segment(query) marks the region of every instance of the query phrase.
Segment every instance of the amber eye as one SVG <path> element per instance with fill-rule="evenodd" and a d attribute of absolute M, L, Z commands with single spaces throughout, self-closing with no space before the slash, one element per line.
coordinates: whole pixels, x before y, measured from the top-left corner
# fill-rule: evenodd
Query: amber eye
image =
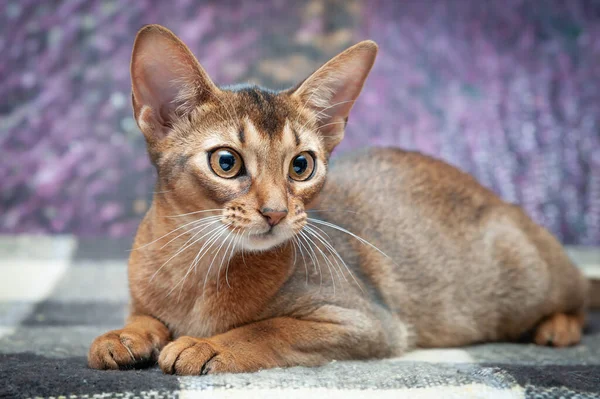
<path fill-rule="evenodd" d="M 289 175 L 293 180 L 300 181 L 305 181 L 309 179 L 312 175 L 314 170 L 315 164 L 313 156 L 307 152 L 302 152 L 293 159 L 290 165 L 289 170 Z"/>
<path fill-rule="evenodd" d="M 210 154 L 209 163 L 214 173 L 223 178 L 233 178 L 237 176 L 242 168 L 243 164 L 241 157 L 233 150 L 226 148 L 221 148 L 214 151 Z"/>

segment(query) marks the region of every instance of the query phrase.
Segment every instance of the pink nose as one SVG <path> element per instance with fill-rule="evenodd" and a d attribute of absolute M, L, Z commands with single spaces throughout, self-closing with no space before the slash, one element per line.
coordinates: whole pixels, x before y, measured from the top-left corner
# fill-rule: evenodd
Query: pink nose
<path fill-rule="evenodd" d="M 287 214 L 288 213 L 287 209 L 279 210 L 274 210 L 270 208 L 263 208 L 260 212 L 267 220 L 270 226 L 274 226 L 278 224 Z"/>

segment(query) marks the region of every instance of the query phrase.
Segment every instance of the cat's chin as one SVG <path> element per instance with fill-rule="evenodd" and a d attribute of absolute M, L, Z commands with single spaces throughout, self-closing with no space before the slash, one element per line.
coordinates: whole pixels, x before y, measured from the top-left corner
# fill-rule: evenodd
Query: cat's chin
<path fill-rule="evenodd" d="M 250 235 L 244 242 L 244 249 L 251 251 L 255 251 L 260 252 L 272 249 L 284 243 L 288 238 L 281 234 L 276 234 L 272 233 Z"/>

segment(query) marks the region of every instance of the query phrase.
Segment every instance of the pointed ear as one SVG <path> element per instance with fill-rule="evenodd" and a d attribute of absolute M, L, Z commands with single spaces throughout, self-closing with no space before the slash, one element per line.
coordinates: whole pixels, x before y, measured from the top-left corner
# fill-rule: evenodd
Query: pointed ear
<path fill-rule="evenodd" d="M 377 55 L 378 47 L 374 41 L 363 41 L 349 48 L 332 59 L 315 72 L 295 89 L 292 90 L 292 96 L 296 96 L 304 106 L 316 112 L 318 129 L 327 149 L 330 153 L 342 139 L 349 113 L 360 93 Z"/>
<path fill-rule="evenodd" d="M 191 52 L 183 42 L 169 30 L 159 25 L 148 25 L 140 29 L 134 42 L 131 64 L 132 91 L 134 115 L 140 129 L 144 134 L 149 143 L 156 142 L 166 136 L 172 126 L 173 118 L 183 115 L 218 90 Z"/>

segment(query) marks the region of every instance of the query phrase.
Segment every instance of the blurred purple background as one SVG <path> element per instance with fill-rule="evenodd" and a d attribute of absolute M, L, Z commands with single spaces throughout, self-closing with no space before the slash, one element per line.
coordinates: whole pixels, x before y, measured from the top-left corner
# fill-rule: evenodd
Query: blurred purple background
<path fill-rule="evenodd" d="M 19 1 L 0 2 L 0 233 L 73 233 L 83 236 L 131 236 L 149 203 L 154 177 L 141 136 L 131 115 L 128 65 L 134 34 L 145 23 L 160 23 L 175 31 L 192 49 L 217 83 L 224 84 L 249 81 L 281 89 L 301 79 L 329 58 L 358 40 L 370 38 L 380 43 L 380 55 L 361 98 L 351 116 L 346 139 L 337 153 L 368 145 L 392 145 L 436 155 L 468 171 L 508 201 L 520 203 L 533 218 L 550 229 L 568 244 L 600 245 L 600 1 L 451 0 L 357 1 L 182 1 Z"/>

